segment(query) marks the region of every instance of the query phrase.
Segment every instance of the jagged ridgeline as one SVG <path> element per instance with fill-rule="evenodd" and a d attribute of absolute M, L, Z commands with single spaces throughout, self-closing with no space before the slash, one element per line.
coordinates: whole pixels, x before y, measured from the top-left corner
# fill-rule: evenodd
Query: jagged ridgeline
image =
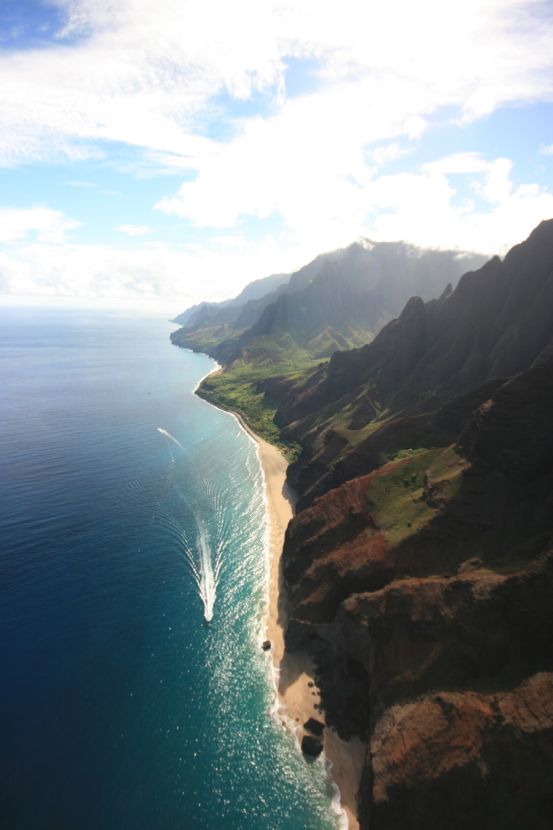
<path fill-rule="evenodd" d="M 508 830 L 553 827 L 553 233 L 553 221 L 547 221 L 502 259 L 494 258 L 478 271 L 464 276 L 454 292 L 427 303 L 413 299 L 368 347 L 335 354 L 329 363 L 285 390 L 275 414 L 283 436 L 303 448 L 288 474 L 299 495 L 298 512 L 288 528 L 283 556 L 283 575 L 289 612 L 287 650 L 306 650 L 315 658 L 326 719 L 343 736 L 360 735 L 368 748 L 357 802 L 362 830 L 441 828 L 449 830 Z"/>
<path fill-rule="evenodd" d="M 368 342 L 384 324 L 398 314 L 408 298 L 414 294 L 429 299 L 442 293 L 448 284 L 454 285 L 463 273 L 482 264 L 483 256 L 455 251 L 426 250 L 402 243 L 374 243 L 362 239 L 346 248 L 321 255 L 292 275 L 276 275 L 251 283 L 236 299 L 217 304 L 204 303 L 190 309 L 175 319 L 183 327 L 171 336 L 175 344 L 195 349 L 205 350 L 225 365 L 238 359 L 262 361 L 267 364 L 289 361 L 294 354 L 300 359 L 329 357 L 336 349 L 346 349 Z"/>

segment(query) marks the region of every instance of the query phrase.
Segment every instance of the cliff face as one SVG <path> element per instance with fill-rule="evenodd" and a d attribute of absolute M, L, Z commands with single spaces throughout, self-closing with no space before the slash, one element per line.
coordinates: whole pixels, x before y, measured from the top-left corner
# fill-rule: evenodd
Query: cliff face
<path fill-rule="evenodd" d="M 553 351 L 553 222 L 547 222 L 500 262 L 494 259 L 477 275 L 467 275 L 453 293 L 427 305 L 415 300 L 369 347 L 337 355 L 299 387 L 284 390 L 278 421 L 302 442 L 303 452 L 289 474 L 300 495 L 299 512 L 288 528 L 283 556 L 283 578 L 289 602 L 287 648 L 307 650 L 315 659 L 326 719 L 344 738 L 360 734 L 368 746 L 359 800 L 361 828 L 376 830 L 430 827 L 451 830 L 514 830 L 553 827 Z"/>
<path fill-rule="evenodd" d="M 331 360 L 289 391 L 282 401 L 275 417 L 285 439 L 302 444 L 303 452 L 289 473 L 301 496 L 300 507 L 343 479 L 347 470 L 370 471 L 377 432 L 381 441 L 384 429 L 409 429 L 405 418 L 436 411 L 443 404 L 462 395 L 471 395 L 477 386 L 516 374 L 553 354 L 553 220 L 541 223 L 526 241 L 512 249 L 502 261 L 494 257 L 477 272 L 464 274 L 455 290 L 425 304 L 418 298 L 410 299 L 398 319 L 388 324 L 371 344 L 355 350 L 335 353 Z M 441 435 L 430 436 L 428 423 L 425 437 L 414 435 L 410 441 L 441 442 Z M 360 465 L 360 458 L 370 456 L 368 469 Z M 416 433 L 417 424 L 413 419 L 409 424 Z M 392 426 L 401 415 L 401 425 Z"/>
<path fill-rule="evenodd" d="M 532 828 L 544 830 L 551 827 L 553 777 L 551 771 L 551 756 L 553 737 L 553 673 L 537 673 L 511 691 L 486 694 L 445 692 L 429 694 L 409 703 L 390 708 L 375 727 L 371 748 L 374 759 L 367 773 L 365 787 L 372 790 L 372 801 L 362 803 L 361 824 L 374 830 L 387 830 L 398 827 L 415 830 L 428 826 L 442 830 L 461 830 L 465 828 Z"/>
<path fill-rule="evenodd" d="M 326 718 L 345 738 L 357 733 L 367 740 L 367 763 L 359 803 L 362 827 L 474 827 L 485 828 L 546 827 L 553 818 L 553 772 L 553 611 L 553 362 L 514 377 L 475 410 L 456 442 L 442 448 L 415 451 L 331 490 L 297 515 L 288 528 L 282 569 L 292 610 L 287 633 L 288 649 L 307 648 L 316 658 Z M 448 809 L 460 812 L 453 820 Z"/>
<path fill-rule="evenodd" d="M 281 275 L 251 284 L 237 299 L 219 304 L 204 304 L 186 312 L 177 319 L 184 327 L 171 335 L 174 344 L 206 350 L 225 365 L 237 360 L 270 359 L 276 364 L 284 360 L 283 352 L 299 351 L 316 359 L 329 357 L 334 351 L 365 343 L 397 313 L 413 293 L 429 298 L 441 293 L 448 283 L 455 283 L 466 270 L 481 265 L 485 258 L 476 254 L 421 249 L 404 243 L 373 243 L 362 239 L 343 249 L 323 254 L 284 280 Z"/>
<path fill-rule="evenodd" d="M 501 261 L 497 256 L 431 301 L 413 296 L 368 346 L 336 352 L 326 364 L 316 357 L 365 338 L 371 325 L 378 326 L 399 300 L 398 289 L 414 291 L 417 280 L 435 296 L 443 289 L 444 265 L 436 251 L 418 255 L 410 246 L 360 244 L 317 258 L 269 295 L 257 295 L 241 306 L 196 309 L 173 341 L 213 353 L 227 364 L 225 371 L 209 379 L 213 400 L 240 412 L 260 433 L 294 451 L 287 477 L 298 495 L 297 514 L 287 529 L 282 561 L 287 624 L 286 649 L 307 651 L 315 661 L 326 722 L 344 738 L 360 736 L 366 745 L 364 772 L 357 800 L 362 830 L 516 830 L 553 827 L 553 292 L 553 222 L 547 220 Z"/>
<path fill-rule="evenodd" d="M 471 254 L 458 255 L 451 251 L 438 251 L 419 249 L 404 243 L 372 243 L 365 240 L 351 244 L 348 248 L 318 257 L 314 262 L 292 275 L 288 288 L 271 304 L 266 307 L 255 325 L 238 340 L 240 348 L 248 348 L 257 337 L 291 337 L 316 357 L 330 356 L 334 352 L 364 342 L 396 314 L 414 293 L 427 299 L 441 293 L 450 281 L 456 283 L 463 272 L 482 263 L 483 257 Z"/>
<path fill-rule="evenodd" d="M 256 280 L 250 283 L 234 298 L 219 302 L 203 302 L 188 309 L 174 318 L 174 322 L 185 328 L 192 329 L 200 328 L 219 323 L 235 323 L 250 303 L 254 306 L 257 301 L 273 295 L 289 282 L 290 274 L 277 274 Z"/>

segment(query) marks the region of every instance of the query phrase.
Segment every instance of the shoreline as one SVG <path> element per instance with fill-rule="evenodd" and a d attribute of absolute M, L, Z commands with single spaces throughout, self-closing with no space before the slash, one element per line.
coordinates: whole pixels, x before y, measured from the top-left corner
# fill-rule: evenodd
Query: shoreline
<path fill-rule="evenodd" d="M 281 558 L 287 525 L 294 514 L 295 498 L 286 481 L 287 460 L 279 449 L 256 434 L 239 413 L 221 406 L 198 393 L 201 380 L 194 391 L 203 400 L 235 417 L 241 427 L 255 443 L 262 472 L 268 516 L 268 575 L 267 610 L 263 640 L 269 640 L 274 690 L 277 698 L 275 712 L 282 725 L 293 732 L 299 744 L 304 733 L 303 724 L 311 717 L 326 723 L 324 713 L 319 711 L 320 696 L 316 684 L 311 658 L 305 653 L 286 654 L 284 647 L 284 634 L 286 615 L 281 590 Z M 356 799 L 361 777 L 365 748 L 359 738 L 344 742 L 333 729 L 326 727 L 324 731 L 324 751 L 329 779 L 339 792 L 341 820 L 340 825 L 343 830 L 360 830 L 356 812 Z M 223 368 L 217 365 L 208 375 Z"/>

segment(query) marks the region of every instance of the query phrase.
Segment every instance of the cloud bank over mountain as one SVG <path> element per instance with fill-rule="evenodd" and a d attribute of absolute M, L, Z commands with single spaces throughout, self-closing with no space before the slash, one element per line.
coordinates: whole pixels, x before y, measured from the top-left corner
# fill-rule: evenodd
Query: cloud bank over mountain
<path fill-rule="evenodd" d="M 120 244 L 122 234 L 144 243 L 138 228 L 153 228 L 147 239 L 171 251 L 171 257 L 198 260 L 192 271 L 200 275 L 205 257 L 224 278 L 217 289 L 220 296 L 232 294 L 249 280 L 275 270 L 292 270 L 317 253 L 347 243 L 359 235 L 492 252 L 503 250 L 553 211 L 550 117 L 553 98 L 553 23 L 546 4 L 532 0 L 474 0 L 455 7 L 430 0 L 415 4 L 397 0 L 377 9 L 354 0 L 337 4 L 309 0 L 235 3 L 162 0 L 154 5 L 144 0 L 56 0 L 47 4 L 25 3 L 19 18 L 7 19 L 0 54 L 0 176 L 26 170 L 25 188 L 5 187 L 1 205 L 9 230 L 18 211 L 60 213 L 61 231 L 54 252 L 43 250 L 47 270 L 74 267 L 72 285 L 60 280 L 60 291 L 90 291 L 93 267 L 84 258 L 75 269 L 76 248 L 94 243 L 105 247 L 123 270 L 128 289 L 144 294 L 144 280 L 135 262 L 137 249 Z M 85 181 L 103 173 L 105 198 L 109 201 L 109 171 L 115 171 L 123 196 L 108 228 L 83 212 L 84 187 L 71 189 L 72 198 L 49 189 L 33 194 L 33 170 L 59 171 L 60 178 Z M 10 286 L 20 290 L 46 291 L 23 232 L 0 231 L 0 242 L 18 246 L 2 255 Z M 204 296 L 183 270 L 158 286 L 161 293 Z M 245 240 L 248 257 L 226 257 L 235 238 Z M 277 261 L 259 262 L 275 240 Z M 33 284 L 18 282 L 20 272 L 30 273 Z M 154 194 L 148 184 L 153 179 L 164 181 Z"/>

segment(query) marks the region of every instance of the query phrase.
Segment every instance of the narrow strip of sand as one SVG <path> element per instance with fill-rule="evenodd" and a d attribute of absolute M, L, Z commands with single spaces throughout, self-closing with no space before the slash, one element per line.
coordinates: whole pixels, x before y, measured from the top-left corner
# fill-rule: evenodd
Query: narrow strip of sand
<path fill-rule="evenodd" d="M 288 654 L 284 648 L 284 630 L 286 623 L 285 597 L 281 590 L 281 557 L 287 525 L 294 514 L 294 496 L 286 482 L 287 460 L 277 448 L 255 434 L 237 413 L 233 413 L 247 432 L 257 443 L 258 453 L 264 476 L 270 525 L 269 548 L 269 581 L 266 635 L 271 644 L 271 655 L 279 699 L 288 723 L 294 722 L 300 735 L 304 723 L 311 717 L 324 722 L 324 713 L 319 710 L 320 696 L 315 681 L 313 663 L 307 654 Z M 342 808 L 347 816 L 349 830 L 358 830 L 356 802 L 363 764 L 365 748 L 360 740 L 355 739 L 345 742 L 333 729 L 325 728 L 324 753 L 331 766 L 331 776 L 340 791 Z"/>

